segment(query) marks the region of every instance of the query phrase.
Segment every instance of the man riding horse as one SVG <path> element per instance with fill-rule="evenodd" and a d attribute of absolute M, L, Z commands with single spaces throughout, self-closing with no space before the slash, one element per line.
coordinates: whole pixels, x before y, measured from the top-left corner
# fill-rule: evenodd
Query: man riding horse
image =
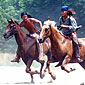
<path fill-rule="evenodd" d="M 68 6 L 62 6 L 61 11 L 62 16 L 60 18 L 60 27 L 58 28 L 62 29 L 63 34 L 70 37 L 72 41 L 74 48 L 75 57 L 76 57 L 79 62 L 82 62 L 82 59 L 80 59 L 79 46 L 78 39 L 77 38 L 76 29 L 78 28 L 76 20 L 74 19 L 72 15 L 72 11 L 70 10 Z"/>
<path fill-rule="evenodd" d="M 36 23 L 38 23 L 40 26 L 40 31 L 42 29 L 42 25 L 41 21 L 38 20 L 31 17 L 31 15 L 26 14 L 28 13 L 22 12 L 21 15 L 21 17 L 23 21 L 19 24 L 21 26 L 19 27 L 24 27 L 30 34 L 31 36 L 35 37 L 35 38 L 37 41 L 38 43 L 39 33 L 40 33 L 35 24 Z M 39 44 L 39 60 L 42 58 L 43 54 L 43 49 L 42 44 Z M 20 57 L 18 56 L 16 56 L 15 59 L 14 59 L 10 62 L 15 62 L 19 63 L 19 61 Z"/>

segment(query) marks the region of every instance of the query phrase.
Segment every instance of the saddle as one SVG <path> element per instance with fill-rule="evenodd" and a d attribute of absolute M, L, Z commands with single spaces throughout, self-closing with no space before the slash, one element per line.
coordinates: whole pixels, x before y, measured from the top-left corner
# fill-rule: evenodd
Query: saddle
<path fill-rule="evenodd" d="M 70 34 L 68 35 L 64 35 L 65 38 L 71 40 Z M 78 46 L 81 47 L 83 46 L 79 43 L 79 42 L 78 40 Z"/>

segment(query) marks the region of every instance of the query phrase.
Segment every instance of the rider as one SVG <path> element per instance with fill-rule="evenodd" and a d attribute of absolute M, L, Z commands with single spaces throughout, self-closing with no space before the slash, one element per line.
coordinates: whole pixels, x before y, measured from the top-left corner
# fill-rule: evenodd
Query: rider
<path fill-rule="evenodd" d="M 80 59 L 79 46 L 78 40 L 76 32 L 77 28 L 78 28 L 77 23 L 73 16 L 72 17 L 73 13 L 71 13 L 75 11 L 70 10 L 68 6 L 62 6 L 61 11 L 62 16 L 61 16 L 59 20 L 60 22 L 60 29 L 62 30 L 63 34 L 70 37 L 72 41 L 74 48 L 75 57 L 76 57 L 79 62 L 82 62 L 84 60 Z"/>
<path fill-rule="evenodd" d="M 19 27 L 24 27 L 30 34 L 31 36 L 35 37 L 35 38 L 38 42 L 39 35 L 40 33 L 38 29 L 35 24 L 36 23 L 38 23 L 40 27 L 40 32 L 42 28 L 42 24 L 41 21 L 40 21 L 36 19 L 32 18 L 32 16 L 27 14 L 28 13 L 22 12 L 21 15 L 21 17 L 23 21 L 19 24 L 21 26 Z M 39 59 L 40 61 L 43 55 L 43 49 L 42 44 L 39 43 Z M 14 59 L 10 62 L 18 62 L 19 64 L 19 61 L 20 57 L 18 56 L 16 56 L 15 59 Z"/>

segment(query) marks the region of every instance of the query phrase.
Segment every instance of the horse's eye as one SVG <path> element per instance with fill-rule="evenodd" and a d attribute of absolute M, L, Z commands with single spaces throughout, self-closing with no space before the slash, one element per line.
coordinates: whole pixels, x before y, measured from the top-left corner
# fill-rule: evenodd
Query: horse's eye
<path fill-rule="evenodd" d="M 45 31 L 46 32 L 49 30 L 46 28 Z"/>

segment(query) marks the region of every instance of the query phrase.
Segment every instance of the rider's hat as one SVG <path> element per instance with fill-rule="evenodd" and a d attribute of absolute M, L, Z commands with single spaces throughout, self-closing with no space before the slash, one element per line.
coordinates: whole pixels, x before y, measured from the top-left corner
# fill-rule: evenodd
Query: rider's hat
<path fill-rule="evenodd" d="M 61 11 L 68 11 L 69 7 L 67 6 L 62 6 L 61 9 Z"/>

